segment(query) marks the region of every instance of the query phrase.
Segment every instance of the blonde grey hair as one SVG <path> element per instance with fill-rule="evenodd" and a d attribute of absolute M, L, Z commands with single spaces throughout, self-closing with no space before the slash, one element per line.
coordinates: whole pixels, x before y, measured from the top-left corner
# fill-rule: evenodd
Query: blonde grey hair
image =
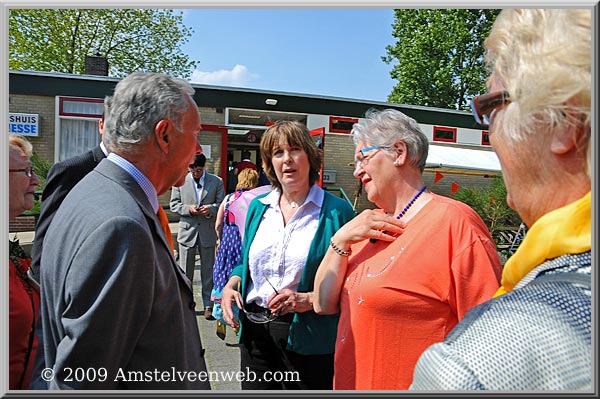
<path fill-rule="evenodd" d="M 33 148 L 31 143 L 26 139 L 22 136 L 15 134 L 10 134 L 9 137 L 9 145 L 13 145 L 21 149 L 24 155 L 29 158 L 32 156 L 33 152 Z"/>
<path fill-rule="evenodd" d="M 508 91 L 511 102 L 493 123 L 498 123 L 508 140 L 516 144 L 536 132 L 550 132 L 566 123 L 581 125 L 586 129 L 587 139 L 585 143 L 587 147 L 588 176 L 590 173 L 591 148 L 589 141 L 591 134 L 591 87 L 592 57 L 591 10 L 581 9 L 505 9 L 498 16 L 489 36 L 485 42 L 486 52 L 486 63 L 491 72 L 489 83 L 498 82 Z"/>

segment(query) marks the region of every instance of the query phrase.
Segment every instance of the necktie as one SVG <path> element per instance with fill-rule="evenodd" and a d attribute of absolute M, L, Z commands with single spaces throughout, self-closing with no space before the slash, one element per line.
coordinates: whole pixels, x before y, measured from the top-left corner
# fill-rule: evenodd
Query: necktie
<path fill-rule="evenodd" d="M 174 244 L 171 231 L 169 225 L 168 219 L 166 213 L 160 205 L 157 212 L 157 215 L 170 247 L 173 252 L 174 250 Z"/>

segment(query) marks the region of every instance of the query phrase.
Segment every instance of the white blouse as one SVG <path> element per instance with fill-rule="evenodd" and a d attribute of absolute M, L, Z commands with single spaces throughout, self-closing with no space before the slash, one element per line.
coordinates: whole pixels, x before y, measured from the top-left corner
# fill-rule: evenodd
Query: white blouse
<path fill-rule="evenodd" d="M 258 306 L 267 307 L 267 300 L 274 292 L 269 282 L 279 291 L 285 287 L 295 291 L 299 285 L 310 247 L 316 233 L 319 221 L 319 217 L 324 197 L 324 191 L 316 184 L 311 187 L 307 198 L 284 227 L 283 215 L 279 206 L 280 191 L 274 190 L 259 201 L 269 206 L 265 212 L 249 251 L 249 269 L 251 279 L 246 299 L 246 303 L 254 302 Z"/>

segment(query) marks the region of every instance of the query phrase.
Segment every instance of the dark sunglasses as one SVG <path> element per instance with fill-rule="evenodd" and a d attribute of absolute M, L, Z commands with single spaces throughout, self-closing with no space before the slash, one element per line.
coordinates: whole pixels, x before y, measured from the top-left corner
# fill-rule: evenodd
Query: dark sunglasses
<path fill-rule="evenodd" d="M 474 97 L 471 101 L 471 106 L 474 117 L 477 123 L 483 126 L 489 126 L 490 124 L 492 112 L 511 102 L 508 91 L 497 91 L 489 93 Z"/>
<path fill-rule="evenodd" d="M 258 312 L 254 312 L 248 311 L 244 306 L 242 309 L 246 315 L 249 320 L 255 323 L 262 324 L 268 323 L 276 319 L 279 315 L 279 311 L 273 313 L 268 309 Z M 266 281 L 272 288 L 277 295 L 279 295 L 278 291 L 268 279 L 263 269 L 262 273 Z M 238 289 L 239 292 L 239 286 Z"/>

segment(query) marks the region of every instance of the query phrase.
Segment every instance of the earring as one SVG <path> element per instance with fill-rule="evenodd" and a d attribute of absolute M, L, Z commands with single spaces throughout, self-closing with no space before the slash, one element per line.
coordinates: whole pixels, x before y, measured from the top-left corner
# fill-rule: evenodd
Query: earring
<path fill-rule="evenodd" d="M 397 160 L 396 159 L 393 163 L 394 166 L 397 167 L 399 166 L 399 161 Z"/>

